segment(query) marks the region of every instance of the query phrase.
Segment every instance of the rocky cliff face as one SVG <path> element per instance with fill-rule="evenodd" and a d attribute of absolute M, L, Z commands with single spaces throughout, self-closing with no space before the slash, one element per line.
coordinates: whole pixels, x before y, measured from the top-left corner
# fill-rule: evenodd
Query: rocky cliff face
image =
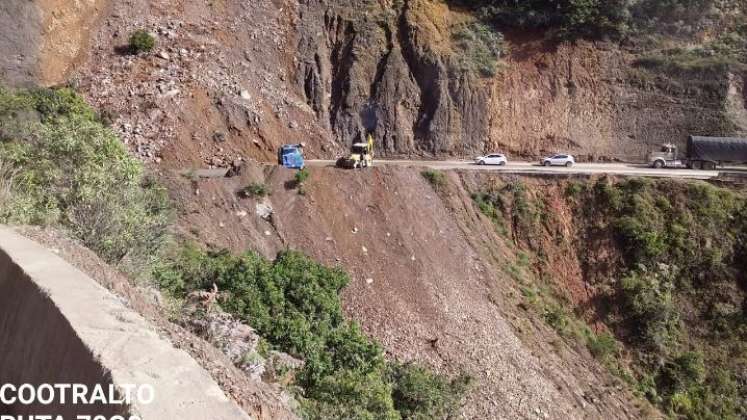
<path fill-rule="evenodd" d="M 340 142 L 349 142 L 372 130 L 382 151 L 391 154 L 425 153 L 430 154 L 449 153 L 453 154 L 466 153 L 481 149 L 489 133 L 489 108 L 491 84 L 455 71 L 449 61 L 449 32 L 454 20 L 464 19 L 441 3 L 412 1 L 405 3 L 346 1 L 330 6 L 313 0 L 301 8 L 304 23 L 300 28 L 299 54 L 302 62 L 297 79 L 320 121 L 328 127 Z"/>
<path fill-rule="evenodd" d="M 456 65 L 459 55 L 468 54 L 453 43 L 454 28 L 475 18 L 438 2 L 411 0 L 398 3 L 350 0 L 328 4 L 314 0 L 300 6 L 299 47 L 300 62 L 296 80 L 321 124 L 328 127 L 339 143 L 351 142 L 372 130 L 382 151 L 391 154 L 441 154 L 460 155 L 498 149 L 529 156 L 562 149 L 595 157 L 639 158 L 649 149 L 663 142 L 683 142 L 690 133 L 717 134 L 739 133 L 747 128 L 742 93 L 743 75 L 730 74 L 725 70 L 687 72 L 673 76 L 662 76 L 634 67 L 635 56 L 616 45 L 605 43 L 553 43 L 528 35 L 508 40 L 508 51 L 500 60 L 496 76 L 484 77 L 461 69 Z"/>
<path fill-rule="evenodd" d="M 115 127 L 136 154 L 147 160 L 183 166 L 198 163 L 223 167 L 241 158 L 272 160 L 278 144 L 306 142 L 308 156 L 333 157 L 372 131 L 380 155 L 469 155 L 495 149 L 526 157 L 562 150 L 593 158 L 640 159 L 646 151 L 663 142 L 683 143 L 688 134 L 739 134 L 747 130 L 747 112 L 744 105 L 744 75 L 721 67 L 664 74 L 638 67 L 633 49 L 609 42 L 550 42 L 537 33 L 507 33 L 506 41 L 488 41 L 500 50 L 495 71 L 488 74 L 464 67 L 464 61 L 475 60 L 475 51 L 458 41 L 459 30 L 476 22 L 474 14 L 431 0 L 347 0 L 328 2 L 323 0 L 239 2 L 130 1 L 109 4 L 103 0 L 48 0 L 32 3 L 13 0 L 0 13 L 6 40 L 0 47 L 0 65 L 5 83 L 61 84 L 73 81 L 92 103 L 112 118 Z M 157 50 L 147 56 L 130 56 L 120 53 L 130 31 L 143 27 L 158 36 Z M 26 17 L 21 28 L 17 16 Z"/>

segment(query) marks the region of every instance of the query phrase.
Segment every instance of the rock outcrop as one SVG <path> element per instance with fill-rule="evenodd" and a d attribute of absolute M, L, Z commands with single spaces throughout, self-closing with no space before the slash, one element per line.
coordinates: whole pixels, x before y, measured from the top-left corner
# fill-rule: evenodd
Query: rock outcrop
<path fill-rule="evenodd" d="M 296 79 L 321 124 L 328 128 L 340 144 L 349 143 L 372 130 L 381 151 L 392 155 L 417 154 L 464 155 L 497 148 L 526 156 L 563 149 L 597 158 L 637 159 L 661 142 L 684 142 L 688 134 L 728 134 L 742 132 L 747 127 L 742 93 L 743 75 L 731 74 L 727 70 L 693 71 L 671 76 L 657 75 L 635 67 L 636 57 L 618 45 L 601 42 L 553 43 L 532 35 L 508 41 L 510 52 L 499 59 L 499 72 L 491 78 L 461 70 L 456 64 L 462 51 L 453 43 L 452 32 L 460 23 L 475 19 L 457 10 L 450 10 L 445 4 L 423 0 L 410 0 L 396 4 L 351 0 L 332 4 L 311 0 L 300 7 L 299 48 L 300 63 Z"/>

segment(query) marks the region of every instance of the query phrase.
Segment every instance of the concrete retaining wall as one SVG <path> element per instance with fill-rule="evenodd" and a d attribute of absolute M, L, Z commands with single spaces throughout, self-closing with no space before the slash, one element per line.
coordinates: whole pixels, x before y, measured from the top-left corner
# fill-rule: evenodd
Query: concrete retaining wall
<path fill-rule="evenodd" d="M 133 414 L 147 420 L 228 420 L 249 418 L 233 401 L 229 400 L 208 374 L 188 355 L 161 338 L 141 316 L 125 306 L 119 299 L 84 274 L 44 248 L 4 227 L 0 227 L 0 384 L 82 383 L 92 387 L 98 383 L 108 389 L 108 385 L 151 385 L 155 391 L 154 403 L 149 404 L 133 403 L 130 407 L 100 404 L 88 406 L 61 404 L 48 406 L 16 405 L 0 408 L 0 414 L 23 415 L 64 415 L 66 419 L 81 414 L 111 416 Z"/>

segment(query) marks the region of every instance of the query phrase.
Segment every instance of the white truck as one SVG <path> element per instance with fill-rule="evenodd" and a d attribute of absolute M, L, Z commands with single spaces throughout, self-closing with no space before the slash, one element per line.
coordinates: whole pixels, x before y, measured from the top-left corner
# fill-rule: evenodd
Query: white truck
<path fill-rule="evenodd" d="M 687 149 L 685 155 L 680 155 L 676 146 L 672 144 L 664 144 L 659 152 L 650 152 L 647 159 L 650 166 L 657 168 L 683 168 L 712 170 L 719 166 L 727 164 L 742 164 L 747 163 L 747 139 L 732 137 L 718 137 L 688 136 Z"/>

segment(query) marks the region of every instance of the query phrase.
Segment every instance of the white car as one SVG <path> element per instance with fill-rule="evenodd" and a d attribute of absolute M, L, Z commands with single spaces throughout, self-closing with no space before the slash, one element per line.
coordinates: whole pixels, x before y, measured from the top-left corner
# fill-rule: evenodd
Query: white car
<path fill-rule="evenodd" d="M 544 166 L 563 166 L 570 167 L 575 164 L 575 159 L 572 155 L 566 154 L 557 154 L 552 156 L 544 158 L 540 163 Z"/>
<path fill-rule="evenodd" d="M 475 163 L 479 165 L 498 165 L 502 166 L 507 164 L 507 157 L 503 154 L 496 153 L 482 156 L 475 158 Z"/>

